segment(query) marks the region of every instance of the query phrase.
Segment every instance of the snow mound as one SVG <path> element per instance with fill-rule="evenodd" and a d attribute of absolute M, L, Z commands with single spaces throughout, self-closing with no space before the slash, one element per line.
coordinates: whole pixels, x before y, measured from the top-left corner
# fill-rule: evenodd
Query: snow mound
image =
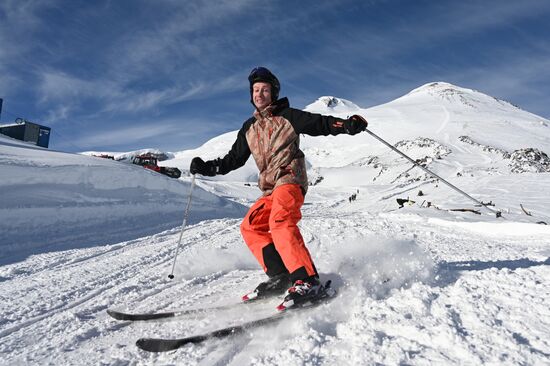
<path fill-rule="evenodd" d="M 333 113 L 346 113 L 360 110 L 360 107 L 348 100 L 331 96 L 322 96 L 312 103 L 305 107 L 305 111 L 330 114 Z"/>
<path fill-rule="evenodd" d="M 12 143 L 7 139 L 0 138 L 0 170 L 2 174 L 2 191 L 11 193 L 3 198 L 0 210 L 0 230 L 2 234 L 0 242 L 0 263 L 9 263 L 27 255 L 47 251 L 81 248 L 133 239 L 138 237 L 152 234 L 181 225 L 185 203 L 189 195 L 190 183 L 181 179 L 173 179 L 132 164 L 124 164 L 113 160 L 59 152 Z M 194 192 L 193 208 L 188 222 L 193 223 L 204 219 L 243 215 L 245 210 L 243 206 L 207 192 L 197 186 Z"/>

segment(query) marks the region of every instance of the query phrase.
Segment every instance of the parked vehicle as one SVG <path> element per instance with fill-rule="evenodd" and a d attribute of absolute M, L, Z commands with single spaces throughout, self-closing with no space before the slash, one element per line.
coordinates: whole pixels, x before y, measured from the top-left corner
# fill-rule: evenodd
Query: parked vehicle
<path fill-rule="evenodd" d="M 139 155 L 135 157 L 132 162 L 137 165 L 140 165 L 147 169 L 149 169 L 154 171 L 168 176 L 174 178 L 178 178 L 181 176 L 181 172 L 178 168 L 170 167 L 158 166 L 158 158 L 154 155 L 150 153 Z"/>

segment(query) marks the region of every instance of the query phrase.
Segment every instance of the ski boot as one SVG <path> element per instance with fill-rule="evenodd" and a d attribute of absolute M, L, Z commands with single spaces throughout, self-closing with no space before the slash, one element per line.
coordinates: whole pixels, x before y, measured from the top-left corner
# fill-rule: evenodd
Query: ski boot
<path fill-rule="evenodd" d="M 295 282 L 293 286 L 289 288 L 285 294 L 283 302 L 277 306 L 277 311 L 284 311 L 288 309 L 305 307 L 313 305 L 329 297 L 333 297 L 336 293 L 330 286 L 331 282 L 330 280 L 323 285 L 317 278 L 312 277 L 305 280 L 299 280 Z"/>
<path fill-rule="evenodd" d="M 242 301 L 245 302 L 268 297 L 275 295 L 279 295 L 285 292 L 291 284 L 288 273 L 284 273 L 271 277 L 266 281 L 261 283 L 257 286 L 255 290 L 247 294 L 242 297 Z"/>

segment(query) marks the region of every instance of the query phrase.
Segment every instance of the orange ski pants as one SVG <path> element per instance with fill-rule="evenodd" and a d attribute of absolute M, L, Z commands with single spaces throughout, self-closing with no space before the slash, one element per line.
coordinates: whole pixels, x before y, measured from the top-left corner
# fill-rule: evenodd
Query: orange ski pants
<path fill-rule="evenodd" d="M 285 184 L 275 188 L 271 195 L 259 198 L 247 213 L 240 227 L 243 239 L 266 273 L 270 276 L 277 275 L 271 267 L 282 267 L 274 270 L 279 273 L 280 269 L 290 272 L 290 280 L 294 281 L 316 275 L 317 273 L 309 252 L 305 245 L 297 224 L 301 218 L 301 207 L 304 202 L 304 195 L 300 186 L 296 184 Z"/>

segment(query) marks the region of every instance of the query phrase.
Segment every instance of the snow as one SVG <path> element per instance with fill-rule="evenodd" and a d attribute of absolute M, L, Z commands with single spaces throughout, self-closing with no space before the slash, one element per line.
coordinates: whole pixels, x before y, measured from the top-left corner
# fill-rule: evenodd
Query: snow
<path fill-rule="evenodd" d="M 152 234 L 181 224 L 183 217 L 182 209 L 187 199 L 189 188 L 189 181 L 171 179 L 140 167 L 107 159 L 53 151 L 28 145 L 6 137 L 0 137 L 2 204 L 0 208 L 0 229 L 2 233 L 0 264 L 12 263 L 12 256 L 21 258 L 34 253 L 37 248 L 58 250 L 117 242 Z M 211 218 L 238 217 L 247 210 L 243 206 L 208 193 L 198 188 L 194 195 L 196 204 L 191 222 Z"/>
<path fill-rule="evenodd" d="M 239 303 L 240 296 L 265 278 L 239 234 L 240 218 L 259 195 L 253 158 L 242 168 L 225 176 L 196 179 L 188 226 L 184 229 L 174 279 L 169 279 L 191 181 L 187 168 L 192 157 L 215 158 L 226 153 L 236 136 L 236 131 L 219 136 L 193 151 L 168 153 L 150 149 L 109 155 L 131 156 L 149 150 L 173 157 L 160 163 L 182 169 L 182 178 L 175 180 L 130 164 L 91 156 L 94 152 L 71 154 L 44 149 L 0 136 L 0 365 L 38 364 L 233 364 L 289 365 L 378 364 L 549 364 L 550 354 L 550 227 L 539 222 L 550 223 L 550 173 L 545 168 L 543 155 L 521 152 L 531 148 L 550 153 L 549 121 L 482 93 L 442 82 L 427 84 L 390 103 L 366 109 L 340 98 L 324 97 L 306 107 L 311 111 L 342 116 L 359 113 L 369 119 L 369 129 L 472 196 L 503 213 L 501 218 L 431 177 L 365 133 L 356 136 L 302 137 L 311 183 L 299 226 L 323 280 L 332 280 L 340 295 L 330 303 L 245 334 L 158 354 L 142 352 L 134 344 L 139 337 L 184 337 L 273 313 L 278 299 L 212 313 L 199 313 L 176 320 L 132 323 L 115 321 L 105 313 L 108 308 L 137 312 L 170 310 Z M 396 198 L 411 200 L 401 209 Z M 355 192 L 358 199 L 350 203 L 348 197 Z"/>

